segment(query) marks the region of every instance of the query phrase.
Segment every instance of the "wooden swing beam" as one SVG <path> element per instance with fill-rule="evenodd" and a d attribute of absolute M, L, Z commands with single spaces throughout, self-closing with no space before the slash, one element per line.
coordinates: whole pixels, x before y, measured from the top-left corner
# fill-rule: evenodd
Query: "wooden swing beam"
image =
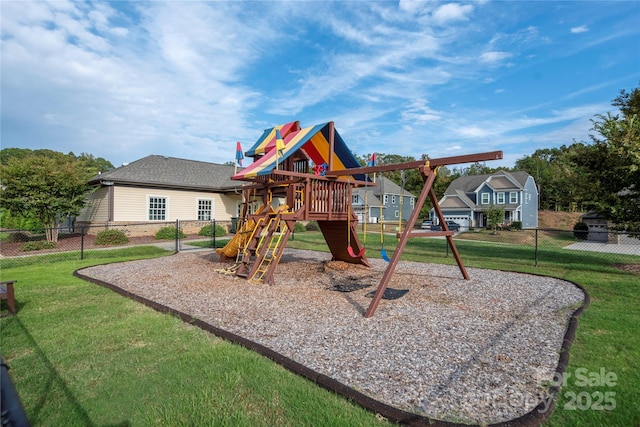
<path fill-rule="evenodd" d="M 406 226 L 401 234 L 395 251 L 382 277 L 378 287 L 370 304 L 363 317 L 369 318 L 373 316 L 396 268 L 409 237 L 440 236 L 444 235 L 465 280 L 469 280 L 468 274 L 453 240 L 453 232 L 449 230 L 433 187 L 437 168 L 446 165 L 468 163 L 503 159 L 502 150 L 483 153 L 440 158 L 389 165 L 372 166 L 336 171 L 327 171 L 326 176 L 334 176 L 351 175 L 418 168 L 423 178 L 424 185 Z M 440 222 L 443 232 L 426 232 L 414 233 L 412 230 L 419 215 L 421 206 L 425 203 L 427 197 L 429 197 Z"/>

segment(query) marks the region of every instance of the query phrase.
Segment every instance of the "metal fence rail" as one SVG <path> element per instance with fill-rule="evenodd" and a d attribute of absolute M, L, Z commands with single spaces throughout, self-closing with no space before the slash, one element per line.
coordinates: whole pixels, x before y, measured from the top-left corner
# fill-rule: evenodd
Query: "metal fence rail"
<path fill-rule="evenodd" d="M 203 228 L 216 229 L 216 219 L 209 221 L 184 220 L 169 222 L 113 224 L 79 228 L 64 227 L 59 229 L 59 239 L 54 245 L 46 242 L 45 233 L 25 230 L 0 230 L 0 261 L 3 268 L 32 263 L 35 255 L 43 262 L 53 262 L 57 259 L 83 259 L 93 251 L 112 251 L 132 246 L 151 245 L 175 252 L 202 249 L 193 242 L 208 242 L 210 248 L 219 246 L 226 240 L 220 236 L 202 235 Z M 570 230 L 546 229 L 511 230 L 477 230 L 457 233 L 455 239 L 464 259 L 466 245 L 488 245 L 488 249 L 480 253 L 489 257 L 501 250 L 517 251 L 522 262 L 537 266 L 557 262 L 558 249 L 563 254 L 574 254 L 584 262 L 603 262 L 640 263 L 640 235 L 636 233 L 627 233 L 611 231 L 582 232 Z M 126 242 L 104 244 L 99 241 L 100 234 L 108 230 L 119 230 L 126 238 Z M 164 239 L 157 239 L 158 233 L 162 230 Z M 227 222 L 223 223 L 226 229 L 232 228 Z M 370 227 L 368 233 L 376 231 Z M 448 248 L 443 244 L 442 251 Z"/>
<path fill-rule="evenodd" d="M 92 251 L 110 251 L 134 246 L 151 245 L 175 252 L 193 250 L 202 248 L 189 243 L 204 242 L 211 243 L 211 247 L 215 247 L 222 238 L 209 231 L 216 229 L 216 219 L 210 221 L 188 220 L 179 220 L 171 222 L 108 224 L 98 226 L 72 227 L 62 227 L 58 229 L 58 242 L 47 242 L 44 231 L 5 229 L 0 231 L 0 258 L 3 267 L 16 266 L 33 262 L 30 258 L 37 256 L 43 260 L 61 258 L 61 254 L 65 254 L 63 260 L 83 259 Z M 105 240 L 104 233 L 108 231 L 117 231 L 118 240 L 112 236 Z M 208 233 L 202 236 L 203 229 Z"/>

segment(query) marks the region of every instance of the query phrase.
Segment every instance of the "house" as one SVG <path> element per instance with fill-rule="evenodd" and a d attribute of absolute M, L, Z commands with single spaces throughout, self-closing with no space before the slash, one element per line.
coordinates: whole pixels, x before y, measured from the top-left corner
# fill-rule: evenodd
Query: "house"
<path fill-rule="evenodd" d="M 377 186 L 373 187 L 359 187 L 354 189 L 352 195 L 352 208 L 357 217 L 360 222 L 374 223 L 385 222 L 397 222 L 401 216 L 403 223 L 408 220 L 414 208 L 416 196 L 404 190 L 394 182 L 384 177 L 380 176 L 376 179 Z"/>
<path fill-rule="evenodd" d="M 236 169 L 231 165 L 224 165 L 157 155 L 151 155 L 95 176 L 89 180 L 89 184 L 96 186 L 96 190 L 88 197 L 88 206 L 83 209 L 75 222 L 75 227 L 110 226 L 145 223 L 150 225 L 146 231 L 144 227 L 134 227 L 141 232 L 149 233 L 166 223 L 178 220 L 209 221 L 213 219 L 230 224 L 232 217 L 238 217 L 241 203 L 241 183 L 230 180 Z"/>
<path fill-rule="evenodd" d="M 522 221 L 522 228 L 538 228 L 538 191 L 533 177 L 525 172 L 507 172 L 502 170 L 492 174 L 465 176 L 460 177 L 454 180 L 445 191 L 444 196 L 439 202 L 445 218 L 459 223 L 462 229 L 477 227 L 482 228 L 487 226 L 487 218 L 484 212 L 491 205 L 504 209 L 504 223 L 508 224 L 517 221 Z M 432 209 L 431 218 L 435 217 Z"/>

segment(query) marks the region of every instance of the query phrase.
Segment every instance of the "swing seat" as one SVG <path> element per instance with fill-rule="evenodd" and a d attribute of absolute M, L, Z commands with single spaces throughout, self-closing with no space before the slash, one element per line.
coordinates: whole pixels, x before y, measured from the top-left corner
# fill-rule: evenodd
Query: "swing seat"
<path fill-rule="evenodd" d="M 347 247 L 347 251 L 352 258 L 356 258 L 364 256 L 364 254 L 366 250 L 367 249 L 363 247 L 358 254 L 356 254 L 351 246 L 350 245 Z"/>
<path fill-rule="evenodd" d="M 381 249 L 381 257 L 384 258 L 382 259 L 388 263 L 389 261 L 390 263 L 390 258 L 389 258 L 385 249 L 383 249 L 385 248 Z"/>

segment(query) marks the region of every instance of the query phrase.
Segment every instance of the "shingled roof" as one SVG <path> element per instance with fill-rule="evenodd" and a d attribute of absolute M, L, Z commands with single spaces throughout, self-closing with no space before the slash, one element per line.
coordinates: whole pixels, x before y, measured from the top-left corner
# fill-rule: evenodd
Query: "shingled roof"
<path fill-rule="evenodd" d="M 230 191 L 240 187 L 239 183 L 230 179 L 234 172 L 234 166 L 155 155 L 151 155 L 95 176 L 89 180 L 89 184 L 96 185 L 106 182 L 112 182 L 118 185 L 125 185 L 168 188 L 219 191 Z"/>
<path fill-rule="evenodd" d="M 478 175 L 462 176 L 455 179 L 445 191 L 445 195 L 458 195 L 459 190 L 465 193 L 471 193 L 476 191 L 478 187 L 484 183 L 490 178 L 503 178 L 499 186 L 500 189 L 522 189 L 525 185 L 527 180 L 530 175 L 527 173 L 522 171 L 514 172 L 508 172 L 501 170 L 492 174 Z M 509 181 L 503 179 L 506 178 L 514 183 L 511 185 L 505 184 Z M 490 181 L 488 185 L 492 185 Z"/>
<path fill-rule="evenodd" d="M 374 200 L 379 200 L 380 195 L 387 194 L 402 195 L 415 198 L 416 196 L 400 186 L 390 179 L 383 177 L 377 177 L 377 186 L 357 187 L 353 189 L 353 194 L 356 195 L 356 194 L 360 195 L 364 198 L 366 193 L 369 201 Z"/>

